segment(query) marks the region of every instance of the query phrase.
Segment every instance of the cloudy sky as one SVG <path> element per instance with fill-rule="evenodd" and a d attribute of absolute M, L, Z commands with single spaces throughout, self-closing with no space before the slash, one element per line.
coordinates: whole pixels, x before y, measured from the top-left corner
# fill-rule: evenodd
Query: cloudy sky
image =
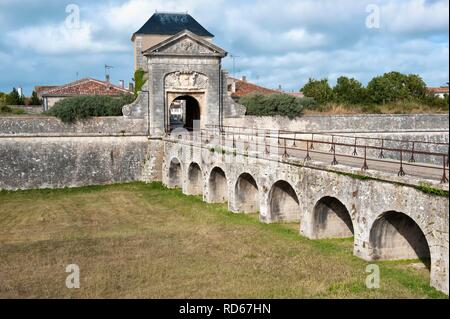
<path fill-rule="evenodd" d="M 441 86 L 449 80 L 449 57 L 449 0 L 247 0 L 108 0 L 102 1 L 80 0 L 65 1 L 57 0 L 0 0 L 0 91 L 10 91 L 13 86 L 22 86 L 29 95 L 35 85 L 63 84 L 80 78 L 89 76 L 104 79 L 104 64 L 115 66 L 110 72 L 114 84 L 122 79 L 129 83 L 133 72 L 133 53 L 130 39 L 132 34 L 144 24 L 155 11 L 187 11 L 215 36 L 215 42 L 235 57 L 235 76 L 245 75 L 252 81 L 271 88 L 281 86 L 286 90 L 298 91 L 309 78 L 328 78 L 332 84 L 340 74 L 355 77 L 366 83 L 374 76 L 393 70 L 421 75 L 430 86 Z M 65 10 L 69 4 L 76 4 L 80 10 L 79 28 L 67 28 L 68 14 Z M 225 67 L 233 74 L 233 60 L 229 57 L 224 60 Z"/>

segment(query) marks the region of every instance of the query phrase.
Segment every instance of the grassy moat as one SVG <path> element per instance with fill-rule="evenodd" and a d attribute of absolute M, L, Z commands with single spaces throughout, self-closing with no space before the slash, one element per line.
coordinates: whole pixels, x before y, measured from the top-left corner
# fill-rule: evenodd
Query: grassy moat
<path fill-rule="evenodd" d="M 131 184 L 58 190 L 39 190 L 12 192 L 0 192 L 0 298 L 402 298 L 448 298 L 430 286 L 428 269 L 416 266 L 419 261 L 379 262 L 381 273 L 381 289 L 367 289 L 365 283 L 367 262 L 352 256 L 352 239 L 310 241 L 298 234 L 298 224 L 261 224 L 257 215 L 231 214 L 224 205 L 203 204 L 201 198 L 184 196 L 180 191 L 165 189 L 160 183 L 148 184 L 135 183 Z M 66 289 L 66 267 L 70 264 L 77 264 L 80 268 L 81 288 L 77 289 Z"/>

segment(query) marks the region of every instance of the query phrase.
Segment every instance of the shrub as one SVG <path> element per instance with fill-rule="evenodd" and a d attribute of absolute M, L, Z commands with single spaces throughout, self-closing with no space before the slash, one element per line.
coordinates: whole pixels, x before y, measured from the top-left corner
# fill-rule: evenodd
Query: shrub
<path fill-rule="evenodd" d="M 139 69 L 135 71 L 134 78 L 135 84 L 134 93 L 136 97 L 138 93 L 139 92 L 140 92 L 145 82 L 145 77 L 144 79 L 145 73 L 145 71 L 141 69 Z"/>
<path fill-rule="evenodd" d="M 301 116 L 305 108 L 312 108 L 316 104 L 314 100 L 309 98 L 299 98 L 285 94 L 277 94 L 265 95 L 258 93 L 253 93 L 243 97 L 238 102 L 247 107 L 247 115 L 264 116 L 277 116 L 275 115 L 285 116 L 291 118 Z"/>
<path fill-rule="evenodd" d="M 47 113 L 47 114 L 55 116 L 59 118 L 64 122 L 71 123 L 91 117 L 102 116 L 122 116 L 122 107 L 133 102 L 134 98 L 132 95 L 124 95 L 118 98 L 107 96 L 100 96 L 83 96 L 68 98 L 57 102 Z"/>
<path fill-rule="evenodd" d="M 12 113 L 12 109 L 8 106 L 4 105 L 0 105 L 0 113 Z"/>

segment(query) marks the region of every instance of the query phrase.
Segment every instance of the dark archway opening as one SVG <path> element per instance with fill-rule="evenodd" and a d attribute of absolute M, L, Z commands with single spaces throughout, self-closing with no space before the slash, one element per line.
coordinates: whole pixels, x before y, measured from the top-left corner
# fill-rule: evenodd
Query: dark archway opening
<path fill-rule="evenodd" d="M 259 203 L 258 188 L 257 184 L 255 180 L 251 175 L 247 173 L 242 173 L 239 177 L 236 183 L 235 190 L 236 207 L 239 212 L 250 213 L 255 213 L 259 211 Z"/>
<path fill-rule="evenodd" d="M 184 95 L 177 98 L 172 102 L 169 109 L 170 125 L 170 131 L 183 128 L 189 131 L 193 131 L 195 121 L 200 121 L 200 106 L 198 101 L 194 98 L 188 95 Z"/>
<path fill-rule="evenodd" d="M 349 213 L 346 207 L 337 199 L 333 197 L 324 197 L 318 201 L 314 208 L 314 232 L 316 238 L 345 238 L 352 237 L 354 232 L 352 221 Z"/>
<path fill-rule="evenodd" d="M 228 201 L 228 192 L 226 175 L 222 169 L 216 166 L 211 172 L 209 179 L 209 183 L 210 201 L 213 203 L 224 203 Z"/>
<path fill-rule="evenodd" d="M 175 158 L 170 162 L 168 175 L 169 179 L 169 184 L 168 186 L 172 188 L 177 188 L 181 187 L 181 178 L 182 174 L 181 169 L 181 164 L 179 160 Z"/>
<path fill-rule="evenodd" d="M 420 259 L 429 270 L 431 266 L 430 250 L 428 243 L 424 234 L 416 222 L 404 213 L 394 211 L 390 211 L 381 215 L 373 224 L 370 234 L 370 243 L 373 250 L 373 259 L 390 260 L 415 259 Z"/>
<path fill-rule="evenodd" d="M 285 181 L 279 181 L 274 184 L 270 193 L 270 209 L 271 221 L 296 221 L 300 220 L 300 211 L 299 200 L 295 191 L 289 183 Z"/>
<path fill-rule="evenodd" d="M 203 192 L 203 188 L 202 173 L 200 167 L 197 163 L 192 163 L 189 168 L 188 171 L 188 193 L 192 195 L 201 195 Z"/>

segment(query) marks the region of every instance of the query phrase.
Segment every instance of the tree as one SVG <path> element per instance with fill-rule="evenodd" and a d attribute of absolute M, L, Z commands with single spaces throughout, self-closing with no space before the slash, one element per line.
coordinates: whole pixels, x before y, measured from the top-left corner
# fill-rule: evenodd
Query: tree
<path fill-rule="evenodd" d="M 390 72 L 374 78 L 368 83 L 367 89 L 370 100 L 375 103 L 382 104 L 410 99 L 413 97 L 413 94 L 418 94 L 418 88 L 420 85 L 418 76 L 409 76 L 396 72 Z"/>
<path fill-rule="evenodd" d="M 39 98 L 36 92 L 34 91 L 33 90 L 32 95 L 30 101 L 30 105 L 41 105 L 42 103 L 42 102 Z"/>
<path fill-rule="evenodd" d="M 418 100 L 424 100 L 427 94 L 427 88 L 426 84 L 423 80 L 419 75 L 411 74 L 407 76 L 406 77 L 406 84 L 411 98 Z"/>
<path fill-rule="evenodd" d="M 360 82 L 353 78 L 350 79 L 344 76 L 338 78 L 336 86 L 333 89 L 334 98 L 336 102 L 341 103 L 356 104 L 363 103 L 365 99 L 365 89 Z"/>
<path fill-rule="evenodd" d="M 14 89 L 7 95 L 6 102 L 9 105 L 24 105 L 24 98 L 21 96 L 19 94 L 16 88 L 12 88 Z"/>
<path fill-rule="evenodd" d="M 308 82 L 300 91 L 307 97 L 313 98 L 316 102 L 320 104 L 324 104 L 333 100 L 333 91 L 329 84 L 327 79 L 317 80 L 310 78 Z"/>

